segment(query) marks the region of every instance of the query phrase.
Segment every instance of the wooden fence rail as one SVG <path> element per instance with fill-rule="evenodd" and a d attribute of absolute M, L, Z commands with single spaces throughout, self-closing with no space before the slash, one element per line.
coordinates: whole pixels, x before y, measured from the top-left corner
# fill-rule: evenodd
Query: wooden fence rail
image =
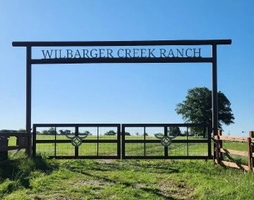
<path fill-rule="evenodd" d="M 29 147 L 28 146 L 28 137 L 27 133 L 7 132 L 9 133 L 0 133 L 0 152 L 3 152 L 11 150 L 17 150 L 25 148 Z M 8 143 L 8 139 L 11 137 L 16 137 L 16 145 L 13 146 L 9 146 Z"/>
<path fill-rule="evenodd" d="M 226 136 L 222 136 L 222 131 L 218 131 L 218 135 L 214 136 L 214 162 L 221 165 L 225 166 L 230 167 L 241 169 L 248 171 L 254 171 L 254 167 L 253 163 L 254 159 L 254 131 L 250 131 L 249 133 L 249 137 L 238 137 Z M 238 142 L 240 142 L 246 144 L 246 149 L 245 151 L 241 151 L 237 150 L 223 148 L 223 141 Z M 231 155 L 235 156 L 239 156 L 247 158 L 247 161 L 248 165 L 244 164 L 234 161 L 234 160 Z M 227 156 L 232 161 L 227 161 L 223 160 L 223 155 Z"/>

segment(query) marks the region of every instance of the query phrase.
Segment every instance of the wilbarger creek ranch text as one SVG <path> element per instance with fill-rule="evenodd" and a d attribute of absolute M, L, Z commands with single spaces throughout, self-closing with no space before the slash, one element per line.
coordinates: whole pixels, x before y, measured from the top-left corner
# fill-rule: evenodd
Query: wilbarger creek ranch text
<path fill-rule="evenodd" d="M 177 48 L 173 49 L 173 48 L 168 49 L 164 48 L 122 48 L 117 49 L 109 48 L 95 48 L 87 49 L 89 48 L 73 49 L 70 48 L 66 49 L 53 49 L 41 50 L 42 55 L 42 59 L 74 59 L 97 58 L 202 58 L 202 48 Z"/>

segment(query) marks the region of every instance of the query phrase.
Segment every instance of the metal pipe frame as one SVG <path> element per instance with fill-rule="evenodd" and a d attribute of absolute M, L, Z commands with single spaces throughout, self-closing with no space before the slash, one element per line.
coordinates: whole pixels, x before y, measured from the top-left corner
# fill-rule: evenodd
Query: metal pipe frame
<path fill-rule="evenodd" d="M 28 155 L 31 156 L 31 116 L 32 110 L 31 106 L 32 98 L 32 93 L 31 89 L 32 83 L 32 64 L 70 64 L 77 63 L 75 64 L 84 63 L 151 63 L 212 63 L 212 124 L 213 134 L 217 136 L 218 130 L 218 112 L 217 77 L 217 45 L 229 45 L 233 42 L 229 39 L 224 39 L 222 40 L 170 40 L 130 41 L 67 41 L 63 42 L 59 41 L 15 41 L 11 44 L 15 47 L 26 47 L 26 130 L 30 137 L 29 142 L 30 146 L 27 150 Z M 212 56 L 207 58 L 199 58 L 195 57 L 191 58 L 95 58 L 69 59 L 71 58 L 63 59 L 32 59 L 32 48 L 37 47 L 70 46 L 75 47 L 82 46 L 86 47 L 99 46 L 97 47 L 104 46 L 112 47 L 115 46 L 169 46 L 174 45 L 178 46 L 185 45 L 211 45 L 212 49 Z"/>

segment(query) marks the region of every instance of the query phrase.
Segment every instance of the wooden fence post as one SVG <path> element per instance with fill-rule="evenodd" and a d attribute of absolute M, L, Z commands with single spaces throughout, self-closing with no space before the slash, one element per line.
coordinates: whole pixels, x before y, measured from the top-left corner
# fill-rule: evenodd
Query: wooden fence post
<path fill-rule="evenodd" d="M 221 158 L 221 154 L 220 149 L 222 146 L 222 141 L 220 139 L 221 134 L 222 136 L 222 131 L 220 130 L 218 130 L 218 136 L 217 134 L 218 139 L 217 137 L 218 140 L 216 142 L 216 158 L 218 165 L 220 162 Z"/>
<path fill-rule="evenodd" d="M 219 150 L 220 154 L 218 155 L 221 157 L 219 157 L 221 161 L 223 158 L 223 154 L 222 154 L 220 149 L 223 148 L 223 142 L 221 139 L 219 142 Z M 218 130 L 218 135 L 221 136 L 222 136 L 222 130 Z"/>
<path fill-rule="evenodd" d="M 253 167 L 254 163 L 253 164 L 254 158 L 253 160 L 254 146 L 252 145 L 252 143 L 253 145 L 252 140 L 254 137 L 254 131 L 250 131 L 249 133 L 248 144 L 248 163 L 249 171 L 253 171 Z"/>

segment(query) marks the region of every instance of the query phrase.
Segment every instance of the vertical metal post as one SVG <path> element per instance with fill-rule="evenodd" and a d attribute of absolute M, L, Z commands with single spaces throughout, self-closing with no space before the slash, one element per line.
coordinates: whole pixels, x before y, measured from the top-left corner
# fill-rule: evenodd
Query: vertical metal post
<path fill-rule="evenodd" d="M 57 155 L 56 151 L 57 149 L 56 144 L 57 146 L 56 140 L 57 142 L 57 133 L 56 126 L 54 130 L 55 137 L 54 150 L 54 157 L 58 156 Z"/>
<path fill-rule="evenodd" d="M 212 65 L 212 121 L 213 135 L 217 135 L 218 133 L 218 99 L 217 82 L 217 46 L 218 45 L 214 44 L 212 46 L 212 60 L 213 58 Z"/>
<path fill-rule="evenodd" d="M 211 128 L 209 123 L 207 128 L 206 128 L 208 136 L 208 157 L 209 159 L 212 158 L 211 142 Z"/>
<path fill-rule="evenodd" d="M 37 156 L 36 155 L 36 134 L 37 132 L 36 127 L 37 126 L 33 125 L 33 136 L 32 137 L 33 141 L 32 156 L 33 157 Z"/>
<path fill-rule="evenodd" d="M 28 155 L 30 158 L 32 154 L 31 149 L 31 84 L 32 74 L 31 61 L 32 57 L 31 46 L 27 46 L 26 49 L 26 131 L 28 135 L 28 146 L 26 150 L 27 155 Z"/>
<path fill-rule="evenodd" d="M 117 127 L 117 158 L 120 159 L 121 157 L 121 133 L 120 124 L 118 124 Z"/>
<path fill-rule="evenodd" d="M 125 125 L 124 124 L 120 125 L 122 126 L 121 129 L 122 143 L 122 159 L 125 159 Z"/>
<path fill-rule="evenodd" d="M 189 139 L 189 128 L 187 125 L 187 138 L 186 149 L 186 153 L 188 157 L 189 155 L 189 141 L 188 143 Z"/>
<path fill-rule="evenodd" d="M 99 126 L 97 126 L 97 138 L 96 151 L 97 151 L 96 155 L 99 156 Z"/>
<path fill-rule="evenodd" d="M 75 146 L 75 157 L 78 157 L 79 153 L 79 147 L 77 146 Z M 77 126 L 75 126 L 75 135 L 76 137 L 79 136 L 79 127 Z"/>
<path fill-rule="evenodd" d="M 169 133 L 168 135 L 168 127 L 166 126 L 164 126 L 164 136 L 167 137 L 168 137 Z M 168 146 L 164 146 L 164 156 L 167 157 L 168 157 Z"/>
<path fill-rule="evenodd" d="M 146 137 L 145 139 L 146 131 L 146 126 L 144 126 L 144 137 L 143 135 L 144 139 L 143 137 L 144 145 L 144 156 L 146 156 Z"/>

